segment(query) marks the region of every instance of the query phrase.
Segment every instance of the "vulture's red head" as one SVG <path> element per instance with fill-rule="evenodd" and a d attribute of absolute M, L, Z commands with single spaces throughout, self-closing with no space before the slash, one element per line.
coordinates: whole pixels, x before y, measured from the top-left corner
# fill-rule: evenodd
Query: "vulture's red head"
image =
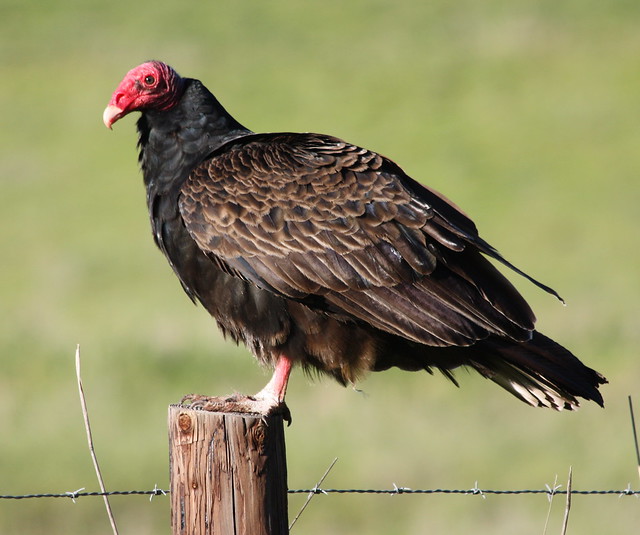
<path fill-rule="evenodd" d="M 109 128 L 118 120 L 132 111 L 140 111 L 149 109 L 160 110 L 167 110 L 174 106 L 180 98 L 182 92 L 183 80 L 170 66 L 158 61 L 150 61 L 136 67 L 128 72 L 113 94 L 110 101 L 103 114 L 104 125 Z"/>

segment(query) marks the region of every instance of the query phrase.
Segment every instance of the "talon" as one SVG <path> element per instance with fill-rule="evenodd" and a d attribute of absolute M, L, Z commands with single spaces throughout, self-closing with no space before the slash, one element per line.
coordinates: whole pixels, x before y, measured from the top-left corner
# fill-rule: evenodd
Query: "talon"
<path fill-rule="evenodd" d="M 230 396 L 212 397 L 195 394 L 190 394 L 185 396 L 181 399 L 180 404 L 190 409 L 214 412 L 233 412 L 245 414 L 261 415 L 266 424 L 266 417 L 275 414 L 282 414 L 284 420 L 289 426 L 292 420 L 290 411 L 283 401 L 279 401 L 271 397 L 253 396 L 249 396 L 236 393 Z"/>
<path fill-rule="evenodd" d="M 179 404 L 184 405 L 188 404 L 200 396 L 193 394 L 187 394 L 182 397 L 179 403 Z"/>

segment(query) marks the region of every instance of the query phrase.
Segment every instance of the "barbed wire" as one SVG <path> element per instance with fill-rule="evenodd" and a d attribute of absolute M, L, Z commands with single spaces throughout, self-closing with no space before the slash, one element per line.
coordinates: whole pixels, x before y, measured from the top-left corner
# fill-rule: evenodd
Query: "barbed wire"
<path fill-rule="evenodd" d="M 0 499 L 15 500 L 47 498 L 66 498 L 74 500 L 77 498 L 88 497 L 120 496 L 139 495 L 148 495 L 152 498 L 155 496 L 170 494 L 170 491 L 157 488 L 150 490 L 136 490 L 114 491 L 85 491 L 81 489 L 72 492 L 56 493 L 36 493 L 20 495 L 0 495 Z"/>
<path fill-rule="evenodd" d="M 568 491 L 557 488 L 548 487 L 544 489 L 482 489 L 476 486 L 470 489 L 413 489 L 394 485 L 391 489 L 347 489 L 314 487 L 310 489 L 288 489 L 289 494 L 360 494 L 389 495 L 431 494 L 468 495 L 511 495 L 542 494 L 549 496 L 560 495 L 566 495 Z M 150 490 L 131 490 L 102 492 L 98 491 L 85 491 L 81 489 L 72 492 L 56 493 L 37 493 L 18 495 L 0 495 L 0 499 L 13 500 L 50 498 L 65 498 L 74 500 L 78 498 L 89 497 L 116 496 L 145 495 L 152 497 L 157 496 L 165 496 L 170 494 L 170 490 L 164 490 L 156 487 Z M 640 490 L 633 490 L 629 485 L 626 489 L 596 490 L 571 490 L 571 495 L 611 495 L 640 497 Z"/>
<path fill-rule="evenodd" d="M 291 494 L 305 493 L 322 494 L 386 494 L 391 495 L 414 494 L 446 494 L 479 495 L 491 494 L 500 495 L 543 494 L 550 496 L 567 494 L 566 490 L 554 489 L 556 490 L 542 489 L 525 489 L 503 490 L 472 488 L 473 489 L 414 489 L 403 487 L 396 487 L 392 489 L 324 489 L 320 488 L 306 489 L 291 489 L 287 491 Z M 570 494 L 581 495 L 601 495 L 640 496 L 640 492 L 628 488 L 623 490 L 572 490 Z"/>

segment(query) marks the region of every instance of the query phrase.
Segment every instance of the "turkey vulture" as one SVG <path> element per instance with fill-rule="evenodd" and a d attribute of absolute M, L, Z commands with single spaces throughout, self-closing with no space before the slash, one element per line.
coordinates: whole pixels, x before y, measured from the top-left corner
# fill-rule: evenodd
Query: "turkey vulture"
<path fill-rule="evenodd" d="M 551 294 L 559 295 L 513 266 L 479 235 L 474 223 L 451 201 L 407 176 L 395 162 L 381 155 L 331 136 L 309 133 L 254 133 L 237 122 L 199 80 L 181 77 L 165 63 L 150 60 L 129 71 L 115 91 L 102 117 L 107 128 L 131 111 L 139 111 L 139 159 L 144 179 L 153 235 L 190 298 L 203 304 L 225 335 L 246 345 L 261 363 L 275 369 L 270 382 L 253 399 L 267 409 L 283 405 L 289 375 L 293 364 L 329 375 L 344 385 L 353 383 L 367 372 L 385 370 L 393 366 L 409 371 L 438 369 L 455 383 L 452 370 L 462 365 L 474 369 L 528 404 L 561 410 L 577 408 L 579 397 L 604 405 L 598 387 L 607 380 L 563 347 L 534 329 L 535 317 L 527 302 L 486 257 L 499 261 Z"/>

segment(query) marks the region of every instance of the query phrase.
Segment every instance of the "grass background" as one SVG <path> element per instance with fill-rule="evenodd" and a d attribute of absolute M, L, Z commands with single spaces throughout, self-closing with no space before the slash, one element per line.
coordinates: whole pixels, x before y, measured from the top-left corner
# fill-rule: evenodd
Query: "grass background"
<path fill-rule="evenodd" d="M 445 193 L 474 217 L 484 236 L 519 266 L 556 288 L 569 304 L 566 308 L 521 279 L 518 285 L 537 311 L 541 330 L 565 344 L 608 377 L 605 411 L 591 405 L 572 415 L 531 409 L 481 378 L 460 371 L 460 391 L 440 377 L 394 372 L 374 375 L 360 385 L 367 395 L 294 374 L 288 397 L 295 423 L 286 431 L 290 488 L 311 487 L 336 456 L 340 460 L 324 484 L 329 487 L 473 488 L 542 488 L 573 468 L 575 489 L 638 487 L 626 396 L 638 392 L 640 374 L 638 309 L 640 122 L 640 6 L 637 2 L 563 1 L 350 1 L 125 2 L 4 0 L 0 6 L 0 259 L 0 494 L 96 490 L 75 384 L 73 358 L 76 342 L 82 346 L 84 381 L 98 454 L 109 489 L 168 488 L 166 406 L 188 393 L 256 392 L 267 379 L 244 350 L 223 341 L 205 312 L 192 306 L 150 238 L 142 183 L 137 169 L 134 121 L 128 117 L 109 133 L 101 123 L 102 110 L 126 70 L 149 58 L 164 59 L 184 75 L 201 78 L 239 120 L 256 131 L 318 131 L 342 137 L 392 157 L 414 177 Z M 292 532 L 305 534 L 542 533 L 548 506 L 546 497 L 374 496 L 317 496 Z M 0 534 L 110 533 L 100 499 L 77 500 L 0 501 Z M 568 533 L 634 533 L 640 521 L 639 503 L 632 498 L 575 496 Z M 167 498 L 123 497 L 111 501 L 122 533 L 169 533 L 169 503 Z M 552 511 L 548 533 L 559 533 L 564 505 L 559 498 Z M 298 495 L 289 501 L 292 517 L 305 499 Z"/>

